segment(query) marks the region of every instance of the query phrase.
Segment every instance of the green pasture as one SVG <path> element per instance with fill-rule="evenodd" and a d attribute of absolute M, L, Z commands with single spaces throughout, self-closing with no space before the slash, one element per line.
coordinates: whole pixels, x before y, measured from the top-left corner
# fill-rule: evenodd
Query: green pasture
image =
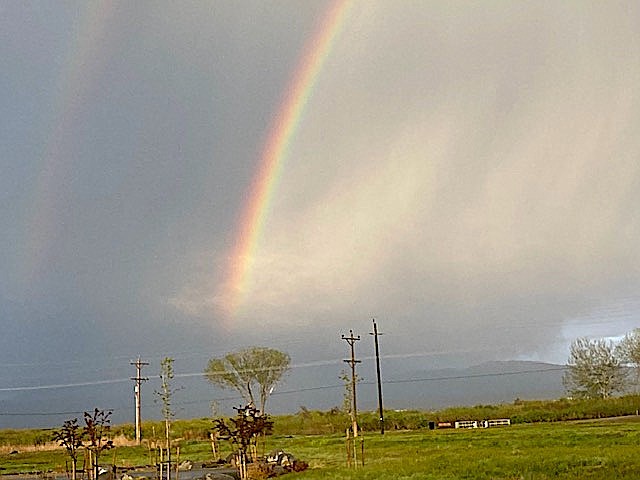
<path fill-rule="evenodd" d="M 640 424 L 636 421 L 603 421 L 527 424 L 488 429 L 387 432 L 384 436 L 370 433 L 364 436 L 365 467 L 346 469 L 344 439 L 338 436 L 306 437 L 289 439 L 288 449 L 309 461 L 311 469 L 296 476 L 300 479 L 530 479 L 628 479 L 640 477 Z"/>
<path fill-rule="evenodd" d="M 307 471 L 289 475 L 299 479 L 552 479 L 635 479 L 640 477 L 640 422 L 636 415 L 619 419 L 523 424 L 485 429 L 460 430 L 450 429 L 433 430 L 423 429 L 409 431 L 391 430 L 382 435 L 373 431 L 366 432 L 360 437 L 364 443 L 364 466 L 347 468 L 344 435 L 339 433 L 319 435 L 275 435 L 267 437 L 263 450 L 283 449 L 308 462 L 310 467 Z M 54 450 L 0 454 L 2 473 L 33 471 L 64 470 L 66 458 L 62 450 Z M 105 453 L 102 458 L 103 463 L 110 464 L 114 461 L 119 467 L 149 464 L 153 454 L 147 446 L 134 447 L 121 447 Z M 181 459 L 189 459 L 196 463 L 212 459 L 211 444 L 204 440 L 178 440 Z M 223 445 L 222 456 L 230 451 L 229 445 Z"/>

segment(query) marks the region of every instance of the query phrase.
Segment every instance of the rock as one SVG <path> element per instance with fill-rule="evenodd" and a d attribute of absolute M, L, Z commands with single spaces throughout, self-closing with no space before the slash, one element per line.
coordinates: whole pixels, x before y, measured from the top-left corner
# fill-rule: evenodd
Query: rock
<path fill-rule="evenodd" d="M 207 473 L 205 477 L 206 479 L 207 480 L 237 480 L 232 476 L 227 474 L 214 472 L 212 473 Z"/>
<path fill-rule="evenodd" d="M 274 475 L 277 476 L 283 475 L 289 472 L 285 469 L 285 467 L 278 465 L 274 465 L 273 470 Z"/>

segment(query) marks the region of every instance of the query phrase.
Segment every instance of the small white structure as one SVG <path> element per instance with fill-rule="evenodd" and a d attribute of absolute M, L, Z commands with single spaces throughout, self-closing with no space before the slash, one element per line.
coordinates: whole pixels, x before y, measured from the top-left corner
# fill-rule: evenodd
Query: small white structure
<path fill-rule="evenodd" d="M 486 428 L 499 426 L 507 426 L 511 425 L 510 419 L 506 418 L 508 419 L 494 419 L 485 421 L 485 426 Z"/>
<path fill-rule="evenodd" d="M 478 422 L 476 421 L 468 420 L 464 420 L 462 421 L 456 421 L 454 425 L 456 429 L 461 428 L 478 428 Z"/>
<path fill-rule="evenodd" d="M 511 425 L 511 420 L 507 418 L 505 419 L 496 419 L 477 421 L 473 420 L 469 420 L 455 421 L 454 425 L 456 429 L 461 428 L 467 429 L 474 428 L 486 428 L 503 426 L 507 426 Z"/>

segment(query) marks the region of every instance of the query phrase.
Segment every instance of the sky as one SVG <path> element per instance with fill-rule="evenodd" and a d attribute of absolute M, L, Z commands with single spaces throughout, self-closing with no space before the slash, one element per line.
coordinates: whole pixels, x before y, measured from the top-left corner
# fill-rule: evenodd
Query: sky
<path fill-rule="evenodd" d="M 151 362 L 143 373 L 158 375 L 160 358 L 171 356 L 182 379 L 198 377 L 209 359 L 253 344 L 288 351 L 300 382 L 309 368 L 327 367 L 326 379 L 336 377 L 349 351 L 340 335 L 362 335 L 359 356 L 371 358 L 371 319 L 378 321 L 383 356 L 421 369 L 510 358 L 565 363 L 570 342 L 578 336 L 615 338 L 640 325 L 640 6 L 637 2 L 543 1 L 497 2 L 278 1 L 148 2 L 37 2 L 8 0 L 0 4 L 0 357 L 0 411 L 20 414 L 17 398 L 47 392 L 63 404 L 70 395 L 90 401 L 87 386 L 110 385 L 129 389 L 135 357 Z M 63 408 L 49 404 L 36 407 L 40 413 Z"/>

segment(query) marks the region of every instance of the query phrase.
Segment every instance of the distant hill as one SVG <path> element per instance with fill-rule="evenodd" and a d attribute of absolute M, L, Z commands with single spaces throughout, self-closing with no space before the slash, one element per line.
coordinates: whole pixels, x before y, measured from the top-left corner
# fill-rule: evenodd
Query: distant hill
<path fill-rule="evenodd" d="M 493 361 L 465 368 L 451 368 L 428 370 L 418 370 L 411 372 L 406 381 L 394 381 L 384 386 L 386 407 L 393 408 L 397 405 L 403 408 L 438 409 L 448 406 L 486 404 L 513 402 L 516 398 L 525 399 L 550 399 L 559 398 L 566 395 L 562 380 L 565 368 L 561 365 L 528 361 Z"/>

